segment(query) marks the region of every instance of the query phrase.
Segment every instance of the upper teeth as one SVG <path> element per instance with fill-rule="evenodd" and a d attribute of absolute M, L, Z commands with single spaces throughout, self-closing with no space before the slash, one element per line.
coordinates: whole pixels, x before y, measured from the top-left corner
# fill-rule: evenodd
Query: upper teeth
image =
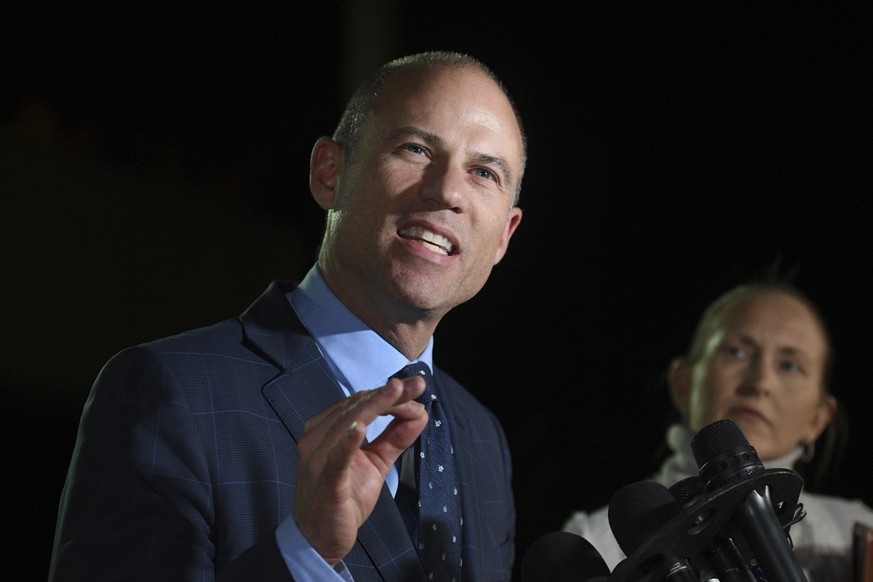
<path fill-rule="evenodd" d="M 452 250 L 452 244 L 447 238 L 443 236 L 424 229 L 420 227 L 413 227 L 406 229 L 401 229 L 399 234 L 405 238 L 414 238 L 419 240 L 432 246 L 436 251 L 446 255 L 450 254 Z"/>

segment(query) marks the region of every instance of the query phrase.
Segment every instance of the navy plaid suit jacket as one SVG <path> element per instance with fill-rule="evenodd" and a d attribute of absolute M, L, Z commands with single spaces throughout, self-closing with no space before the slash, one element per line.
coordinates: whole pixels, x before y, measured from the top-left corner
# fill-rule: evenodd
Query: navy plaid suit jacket
<path fill-rule="evenodd" d="M 274 529 L 291 513 L 295 490 L 297 440 L 303 433 L 305 420 L 345 396 L 313 341 L 284 297 L 295 285 L 277 280 L 237 319 L 127 349 L 114 356 L 100 372 L 85 405 L 61 502 L 48 581 L 132 581 L 291 580 L 275 542 Z M 515 513 L 511 482 L 511 461 L 504 433 L 497 418 L 451 377 L 438 369 L 433 372 L 454 432 L 464 503 L 464 581 L 510 580 L 515 548 Z M 425 580 L 423 572 L 398 509 L 386 486 L 345 562 L 357 582 Z"/>

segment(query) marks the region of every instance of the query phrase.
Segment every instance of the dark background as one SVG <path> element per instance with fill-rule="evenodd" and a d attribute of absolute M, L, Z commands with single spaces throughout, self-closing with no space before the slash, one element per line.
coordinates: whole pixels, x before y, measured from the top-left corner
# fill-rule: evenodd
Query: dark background
<path fill-rule="evenodd" d="M 308 153 L 317 136 L 331 133 L 351 87 L 367 71 L 389 58 L 420 50 L 451 49 L 470 52 L 492 66 L 513 92 L 528 128 L 530 160 L 520 200 L 525 216 L 506 256 L 481 294 L 446 317 L 437 334 L 435 358 L 501 416 L 514 452 L 520 559 L 530 541 L 559 527 L 572 510 L 599 507 L 622 485 L 646 477 L 670 406 L 657 379 L 671 357 L 684 351 L 698 315 L 714 297 L 778 259 L 820 306 L 831 324 L 837 355 L 835 392 L 847 406 L 852 427 L 850 466 L 832 480 L 830 492 L 873 501 L 869 415 L 871 244 L 871 19 L 865 8 L 832 7 L 819 12 L 787 2 L 754 5 L 600 2 L 567 3 L 423 3 L 353 0 L 315 3 L 220 3 L 197 9 L 193 4 L 127 3 L 125 8 L 40 8 L 39 3 L 7 2 L 0 11 L 0 164 L 3 348 L 1 352 L 7 530 L 14 534 L 12 565 L 20 580 L 45 579 L 58 501 L 82 405 L 101 364 L 122 347 L 238 315 L 274 278 L 300 279 L 312 262 L 323 218 L 307 189 Z"/>

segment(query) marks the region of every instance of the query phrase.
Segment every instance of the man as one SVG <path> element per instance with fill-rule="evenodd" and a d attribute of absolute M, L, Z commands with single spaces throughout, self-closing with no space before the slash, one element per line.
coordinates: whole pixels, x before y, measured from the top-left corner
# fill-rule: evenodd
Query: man
<path fill-rule="evenodd" d="M 479 61 L 457 53 L 433 52 L 402 58 L 383 66 L 355 92 L 332 138 L 322 137 L 315 142 L 310 161 L 310 190 L 327 215 L 317 262 L 298 285 L 278 280 L 237 319 L 125 350 L 111 359 L 99 374 L 85 407 L 61 503 L 49 579 L 54 582 L 73 580 L 426 580 L 509 580 L 514 556 L 515 517 L 509 451 L 500 421 L 452 378 L 433 365 L 433 333 L 445 314 L 477 293 L 504 254 L 523 214 L 516 205 L 527 156 L 521 120 L 500 81 Z M 428 383 L 445 412 L 438 420 L 451 436 L 458 487 L 436 482 L 437 491 L 457 490 L 462 507 L 457 536 L 439 541 L 463 545 L 453 573 L 439 577 L 419 538 L 416 503 L 405 504 L 403 492 L 422 493 L 412 469 L 425 461 L 401 454 L 427 446 L 419 436 L 431 418 L 417 399 L 426 389 L 422 378 L 389 379 L 411 362 L 424 362 L 434 374 Z"/>

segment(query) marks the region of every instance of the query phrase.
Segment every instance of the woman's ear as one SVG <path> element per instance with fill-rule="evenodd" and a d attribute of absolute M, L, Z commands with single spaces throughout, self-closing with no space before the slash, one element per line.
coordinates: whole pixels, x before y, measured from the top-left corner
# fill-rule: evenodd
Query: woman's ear
<path fill-rule="evenodd" d="M 327 210 L 333 208 L 335 204 L 336 190 L 342 163 L 342 147 L 329 137 L 323 136 L 316 141 L 311 152 L 309 180 L 311 193 L 316 201 L 322 209 Z"/>
<path fill-rule="evenodd" d="M 838 403 L 835 397 L 829 394 L 824 394 L 817 406 L 802 444 L 809 444 L 814 443 L 831 422 L 835 416 Z"/>
<path fill-rule="evenodd" d="M 683 417 L 687 416 L 689 404 L 692 368 L 684 358 L 676 358 L 671 362 L 667 376 L 667 382 L 672 402 L 675 408 L 680 412 Z"/>

